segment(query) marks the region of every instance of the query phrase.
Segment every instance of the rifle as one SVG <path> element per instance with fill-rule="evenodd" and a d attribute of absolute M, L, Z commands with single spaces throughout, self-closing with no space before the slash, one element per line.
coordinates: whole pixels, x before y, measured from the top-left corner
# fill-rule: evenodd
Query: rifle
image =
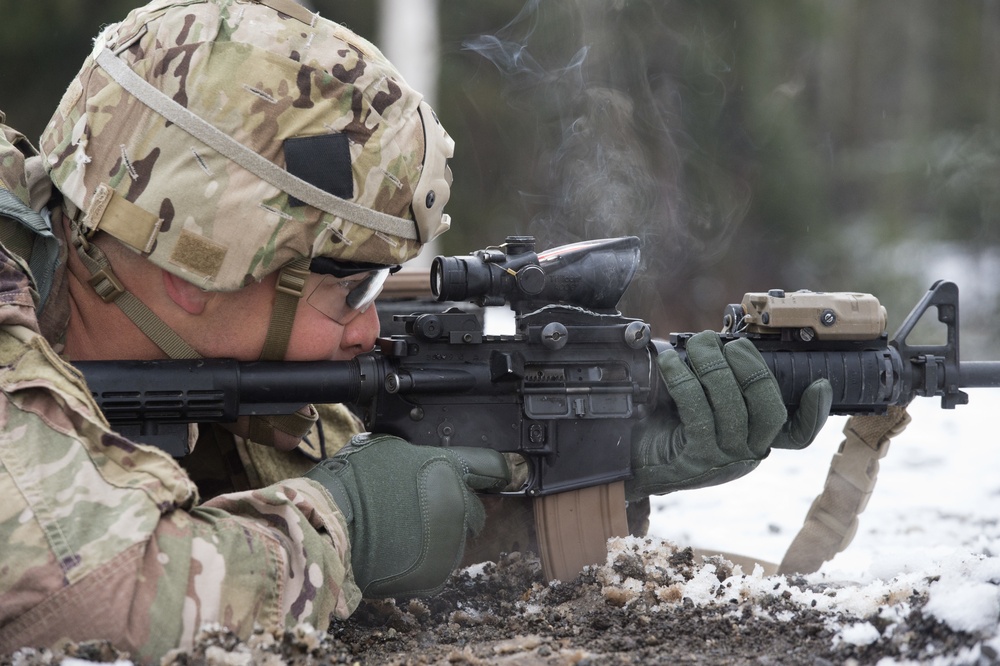
<path fill-rule="evenodd" d="M 395 316 L 406 332 L 379 339 L 377 350 L 348 361 L 286 362 L 239 362 L 225 359 L 77 362 L 110 425 L 128 438 L 163 448 L 175 456 L 186 455 L 187 423 L 235 421 L 238 416 L 290 413 L 309 403 L 354 403 L 370 431 L 396 435 L 416 444 L 481 446 L 523 455 L 530 469 L 522 494 L 533 497 L 543 566 L 550 577 L 571 578 L 583 565 L 603 561 L 607 536 L 626 535 L 624 481 L 630 477 L 631 427 L 653 412 L 662 383 L 654 358 L 669 345 L 683 354 L 689 333 L 672 334 L 668 340 L 652 340 L 647 322 L 623 316 L 616 308 L 639 266 L 639 239 L 630 237 L 580 242 L 536 253 L 532 236 L 509 236 L 503 245 L 460 256 L 435 258 L 430 270 L 431 291 L 439 302 L 472 302 L 481 307 L 509 305 L 515 314 L 515 333 L 487 333 L 480 314 L 456 307 Z M 724 311 L 723 340 L 747 336 L 761 352 L 791 409 L 804 389 L 817 378 L 828 377 L 834 388 L 834 414 L 877 414 L 920 396 L 940 396 L 946 409 L 968 401 L 961 388 L 1000 386 L 1000 362 L 972 363 L 959 361 L 958 288 L 950 282 L 937 282 L 890 340 L 885 331 L 885 310 L 871 294 L 784 292 L 751 293 Z M 945 343 L 913 346 L 906 341 L 917 323 L 932 306 L 948 330 Z"/>

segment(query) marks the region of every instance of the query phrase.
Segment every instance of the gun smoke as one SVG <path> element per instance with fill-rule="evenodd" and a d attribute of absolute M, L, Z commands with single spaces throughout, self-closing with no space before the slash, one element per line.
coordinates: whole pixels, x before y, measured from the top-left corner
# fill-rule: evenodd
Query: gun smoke
<path fill-rule="evenodd" d="M 519 195 L 531 221 L 521 232 L 537 236 L 541 248 L 589 238 L 635 235 L 642 239 L 644 272 L 633 286 L 633 296 L 667 280 L 698 275 L 722 256 L 747 207 L 748 197 L 717 165 L 686 129 L 684 98 L 690 93 L 679 81 L 678 66 L 690 57 L 685 39 L 664 25 L 664 8 L 647 2 L 581 0 L 571 3 L 546 3 L 530 0 L 512 21 L 495 33 L 467 40 L 462 46 L 490 61 L 503 77 L 504 100 L 521 115 L 529 130 L 521 132 L 522 150 L 534 152 L 534 171 L 525 175 Z M 702 78 L 725 86 L 714 70 L 726 68 L 724 64 L 707 62 Z"/>

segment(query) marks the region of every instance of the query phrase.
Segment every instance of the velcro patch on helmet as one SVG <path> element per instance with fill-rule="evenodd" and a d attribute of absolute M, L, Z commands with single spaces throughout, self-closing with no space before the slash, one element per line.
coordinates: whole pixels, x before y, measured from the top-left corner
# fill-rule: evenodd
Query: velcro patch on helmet
<path fill-rule="evenodd" d="M 320 189 L 343 199 L 349 200 L 353 198 L 353 177 L 348 136 L 342 132 L 310 136 L 292 137 L 284 140 L 283 145 L 287 171 L 293 175 Z M 294 207 L 307 205 L 296 198 L 289 196 L 289 204 Z"/>
<path fill-rule="evenodd" d="M 184 230 L 181 233 L 170 257 L 171 263 L 203 277 L 214 278 L 219 272 L 226 254 L 226 247 L 197 234 Z"/>

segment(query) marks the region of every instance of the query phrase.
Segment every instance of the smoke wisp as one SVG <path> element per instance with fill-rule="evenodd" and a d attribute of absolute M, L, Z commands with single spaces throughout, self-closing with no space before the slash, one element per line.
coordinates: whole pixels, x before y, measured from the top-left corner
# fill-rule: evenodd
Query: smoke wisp
<path fill-rule="evenodd" d="M 500 73 L 504 102 L 514 110 L 522 123 L 517 150 L 531 154 L 517 189 L 531 221 L 522 232 L 536 235 L 543 247 L 588 238 L 635 235 L 643 239 L 645 275 L 657 282 L 702 270 L 720 256 L 742 216 L 748 197 L 713 161 L 711 151 L 699 146 L 685 114 L 690 78 L 682 69 L 691 65 L 690 44 L 667 27 L 671 3 L 583 0 L 567 3 L 545 3 L 529 0 L 515 18 L 495 33 L 466 40 L 462 46 L 488 60 Z M 714 71 L 701 75 L 719 80 Z"/>

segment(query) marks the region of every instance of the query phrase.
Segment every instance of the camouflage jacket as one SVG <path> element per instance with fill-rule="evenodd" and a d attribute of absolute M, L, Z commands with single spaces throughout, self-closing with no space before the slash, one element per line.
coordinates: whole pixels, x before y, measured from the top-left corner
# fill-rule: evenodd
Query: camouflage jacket
<path fill-rule="evenodd" d="M 0 541 L 0 654 L 25 646 L 53 646 L 64 640 L 108 639 L 140 662 L 153 661 L 172 648 L 189 646 L 202 623 L 220 622 L 246 637 L 256 624 L 275 630 L 306 621 L 319 628 L 328 626 L 331 616 L 347 617 L 361 598 L 351 576 L 348 538 L 344 519 L 326 491 L 313 481 L 293 478 L 260 488 L 221 495 L 201 504 L 195 483 L 167 454 L 123 439 L 109 429 L 79 374 L 60 358 L 42 334 L 35 308 L 38 297 L 25 262 L 0 246 L 0 497 Z M 0 124 L 0 188 L 28 204 L 23 174 L 24 155 L 13 146 L 18 136 Z M 66 311 L 65 294 L 56 281 L 46 313 Z"/>

